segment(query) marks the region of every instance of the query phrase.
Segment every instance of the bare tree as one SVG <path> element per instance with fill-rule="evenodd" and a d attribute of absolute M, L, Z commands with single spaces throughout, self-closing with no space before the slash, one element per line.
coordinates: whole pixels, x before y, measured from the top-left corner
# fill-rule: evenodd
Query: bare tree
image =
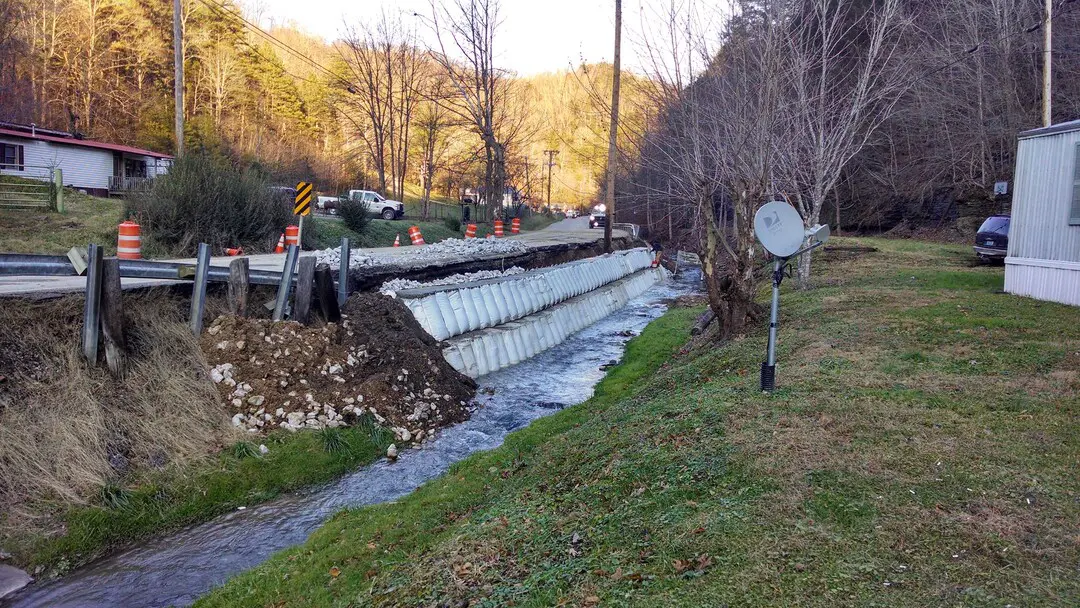
<path fill-rule="evenodd" d="M 431 0 L 431 23 L 437 46 L 429 53 L 443 69 L 458 94 L 457 103 L 447 104 L 448 108 L 472 126 L 482 140 L 484 149 L 484 195 L 489 209 L 496 210 L 504 197 L 506 178 L 506 144 L 499 138 L 498 109 L 502 97 L 508 90 L 504 82 L 506 74 L 495 67 L 495 35 L 500 24 L 498 0 L 456 0 L 438 3 Z"/>
<path fill-rule="evenodd" d="M 905 90 L 909 80 L 906 65 L 900 52 L 904 32 L 909 22 L 901 12 L 901 0 L 876 0 L 868 10 L 863 3 L 852 0 L 796 0 L 782 13 L 786 43 L 783 49 L 786 137 L 776 139 L 782 151 L 778 168 L 777 185 L 794 199 L 807 227 L 819 224 L 825 199 L 832 194 L 849 162 L 866 147 L 870 139 L 890 116 Z M 807 253 L 801 256 L 798 265 L 799 285 L 808 287 L 811 256 Z"/>

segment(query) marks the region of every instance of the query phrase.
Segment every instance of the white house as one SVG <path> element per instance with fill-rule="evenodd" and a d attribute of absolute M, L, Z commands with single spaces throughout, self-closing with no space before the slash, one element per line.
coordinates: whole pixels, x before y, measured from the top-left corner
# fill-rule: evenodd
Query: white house
<path fill-rule="evenodd" d="M 1019 137 L 1015 181 L 1006 265 L 1005 290 L 1009 293 L 1080 306 L 1080 120 L 1020 133 Z"/>
<path fill-rule="evenodd" d="M 166 173 L 172 161 L 172 156 L 134 147 L 79 138 L 69 133 L 10 123 L 0 123 L 0 174 L 46 180 L 51 179 L 54 167 L 62 170 L 64 185 L 84 190 L 92 194 L 103 196 L 147 189 L 155 176 Z"/>

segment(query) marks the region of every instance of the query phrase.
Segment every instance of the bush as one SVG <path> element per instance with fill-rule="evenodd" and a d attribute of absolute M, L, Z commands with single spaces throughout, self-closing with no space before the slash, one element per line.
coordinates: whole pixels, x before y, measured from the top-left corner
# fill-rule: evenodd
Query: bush
<path fill-rule="evenodd" d="M 443 220 L 444 225 L 450 230 L 456 232 L 461 232 L 461 221 L 456 218 L 448 217 Z"/>
<path fill-rule="evenodd" d="M 135 218 L 142 226 L 145 240 L 151 241 L 151 247 L 170 255 L 194 255 L 200 242 L 209 243 L 216 254 L 224 248 L 240 246 L 249 251 L 269 251 L 291 219 L 290 203 L 271 193 L 265 177 L 255 170 L 237 168 L 227 160 L 202 153 L 191 153 L 176 160 L 167 174 L 155 180 L 153 189 L 144 196 L 129 201 L 125 210 L 126 216 Z"/>
<path fill-rule="evenodd" d="M 371 216 L 368 212 L 366 207 L 362 202 L 345 199 L 340 202 L 338 208 L 338 212 L 346 226 L 351 230 L 359 235 L 364 233 L 371 221 Z"/>

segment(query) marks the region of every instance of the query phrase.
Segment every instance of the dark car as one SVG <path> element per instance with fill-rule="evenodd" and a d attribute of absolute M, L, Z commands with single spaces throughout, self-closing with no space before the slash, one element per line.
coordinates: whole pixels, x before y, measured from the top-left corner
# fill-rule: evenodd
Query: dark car
<path fill-rule="evenodd" d="M 974 250 L 981 261 L 991 261 L 1004 260 L 1007 254 L 1008 240 L 1008 233 L 1010 222 L 1010 215 L 995 215 L 986 219 L 978 230 L 975 241 Z"/>

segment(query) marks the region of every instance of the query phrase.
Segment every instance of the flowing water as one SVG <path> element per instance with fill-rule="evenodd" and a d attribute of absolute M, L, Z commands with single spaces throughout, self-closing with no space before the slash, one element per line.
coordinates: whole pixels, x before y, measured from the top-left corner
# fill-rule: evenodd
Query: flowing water
<path fill-rule="evenodd" d="M 620 310 L 528 361 L 479 379 L 480 388 L 494 388 L 494 395 L 478 394 L 479 407 L 468 421 L 444 430 L 421 448 L 403 450 L 396 462 L 378 461 L 323 487 L 241 510 L 151 541 L 100 560 L 51 583 L 30 587 L 8 601 L 11 607 L 129 607 L 186 606 L 233 575 L 256 566 L 276 552 L 301 543 L 329 517 L 341 509 L 400 499 L 471 453 L 498 447 L 507 434 L 559 409 L 586 401 L 604 374 L 599 367 L 622 356 L 627 338 L 618 334 L 627 330 L 637 333 L 666 310 L 665 300 L 697 290 L 699 274 L 681 274 L 678 279 L 656 286 Z"/>

